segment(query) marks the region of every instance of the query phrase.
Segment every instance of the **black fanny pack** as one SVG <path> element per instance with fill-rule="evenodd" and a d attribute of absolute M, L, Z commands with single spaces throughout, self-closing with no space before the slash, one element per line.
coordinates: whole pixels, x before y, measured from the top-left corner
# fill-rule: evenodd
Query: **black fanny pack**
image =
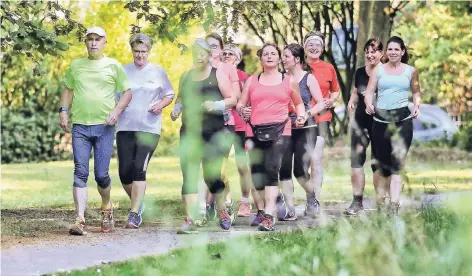
<path fill-rule="evenodd" d="M 249 124 L 251 127 L 255 137 L 260 141 L 274 141 L 278 139 L 279 139 L 283 132 L 286 124 L 288 122 L 289 118 L 288 117 L 285 121 L 277 123 L 271 123 L 256 125 L 252 125 L 249 120 Z"/>
<path fill-rule="evenodd" d="M 411 118 L 412 117 L 411 112 L 408 107 L 403 107 L 401 108 L 389 110 L 375 108 L 375 110 L 374 117 L 378 120 L 382 122 L 394 123 L 404 121 Z"/>

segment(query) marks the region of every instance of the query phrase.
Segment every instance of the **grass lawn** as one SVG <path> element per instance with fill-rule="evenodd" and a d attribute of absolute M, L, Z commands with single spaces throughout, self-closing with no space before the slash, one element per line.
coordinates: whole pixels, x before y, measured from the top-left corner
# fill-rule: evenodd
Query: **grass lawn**
<path fill-rule="evenodd" d="M 469 275 L 472 270 L 472 208 L 470 202 L 471 198 L 463 198 L 450 206 L 444 206 L 434 209 L 407 212 L 400 219 L 388 218 L 375 214 L 366 218 L 340 219 L 321 228 L 301 230 L 287 233 L 274 233 L 263 235 L 254 235 L 205 246 L 185 248 L 172 251 L 168 254 L 141 258 L 124 262 L 99 266 L 80 271 L 73 271 L 66 275 Z"/>
<path fill-rule="evenodd" d="M 2 236 L 21 236 L 36 235 L 35 231 L 40 228 L 40 218 L 70 221 L 74 220 L 72 195 L 73 161 L 30 164 L 12 164 L 2 165 L 2 182 L 1 186 L 2 198 Z M 472 170 L 470 166 L 470 155 L 462 152 L 457 152 L 423 149 L 419 151 L 412 150 L 407 166 L 408 183 L 405 190 L 414 193 L 433 192 L 472 189 Z M 181 176 L 178 158 L 154 156 L 148 168 L 148 187 L 146 191 L 146 210 L 144 221 L 149 222 L 170 223 L 182 215 L 182 206 L 180 202 Z M 349 200 L 351 196 L 349 149 L 345 147 L 338 147 L 327 150 L 322 199 L 325 202 L 336 202 Z M 116 159 L 112 159 L 110 170 L 112 181 L 112 199 L 116 212 L 115 217 L 119 220 L 125 220 L 129 209 L 129 201 L 119 181 Z M 89 182 L 89 207 L 92 217 L 99 218 L 95 208 L 99 208 L 100 200 L 93 174 L 93 160 L 91 160 Z M 239 179 L 233 157 L 231 155 L 227 168 L 232 191 L 233 199 L 238 200 L 240 195 L 239 190 Z M 373 197 L 372 174 L 370 169 L 366 169 L 366 197 Z M 296 184 L 295 195 L 302 200 L 305 192 Z M 63 228 L 63 225 L 48 224 L 55 229 Z"/>

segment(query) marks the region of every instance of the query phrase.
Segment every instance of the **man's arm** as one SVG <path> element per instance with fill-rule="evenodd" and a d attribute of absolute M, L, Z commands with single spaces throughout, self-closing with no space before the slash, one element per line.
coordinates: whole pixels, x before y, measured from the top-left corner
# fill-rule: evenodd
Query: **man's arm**
<path fill-rule="evenodd" d="M 61 107 L 64 108 L 69 109 L 72 103 L 73 93 L 73 89 L 70 89 L 66 87 L 61 94 L 61 100 L 60 98 Z M 60 126 L 64 131 L 68 131 L 69 119 L 69 115 L 67 110 L 65 110 L 60 112 L 59 116 L 60 122 Z"/>
<path fill-rule="evenodd" d="M 132 94 L 130 89 L 127 89 L 120 98 L 120 99 L 115 107 L 115 108 L 109 115 L 106 120 L 105 124 L 108 125 L 114 125 L 117 121 L 119 116 L 122 112 L 128 105 L 132 98 Z"/>

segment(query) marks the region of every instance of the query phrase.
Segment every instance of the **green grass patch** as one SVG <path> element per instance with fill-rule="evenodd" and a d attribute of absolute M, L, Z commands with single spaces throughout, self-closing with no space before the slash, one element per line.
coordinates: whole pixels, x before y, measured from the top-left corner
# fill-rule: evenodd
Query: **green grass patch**
<path fill-rule="evenodd" d="M 134 260 L 95 267 L 81 271 L 72 271 L 69 275 L 97 275 L 97 270 L 103 275 L 279 275 L 469 275 L 472 269 L 472 209 L 469 203 L 471 198 L 456 201 L 454 206 L 431 208 L 424 208 L 419 211 L 409 210 L 400 219 L 388 218 L 375 214 L 365 218 L 346 219 L 341 218 L 317 229 L 309 229 L 283 233 L 274 233 L 231 239 L 225 242 L 203 246 L 175 250 L 165 255 L 146 257 Z"/>

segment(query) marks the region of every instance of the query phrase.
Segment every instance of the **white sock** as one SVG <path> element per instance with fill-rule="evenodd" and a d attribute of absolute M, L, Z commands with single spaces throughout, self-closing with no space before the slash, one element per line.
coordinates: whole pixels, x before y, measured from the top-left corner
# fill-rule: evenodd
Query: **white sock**
<path fill-rule="evenodd" d="M 250 203 L 250 201 L 249 197 L 241 197 L 241 200 L 239 201 L 246 203 Z"/>

